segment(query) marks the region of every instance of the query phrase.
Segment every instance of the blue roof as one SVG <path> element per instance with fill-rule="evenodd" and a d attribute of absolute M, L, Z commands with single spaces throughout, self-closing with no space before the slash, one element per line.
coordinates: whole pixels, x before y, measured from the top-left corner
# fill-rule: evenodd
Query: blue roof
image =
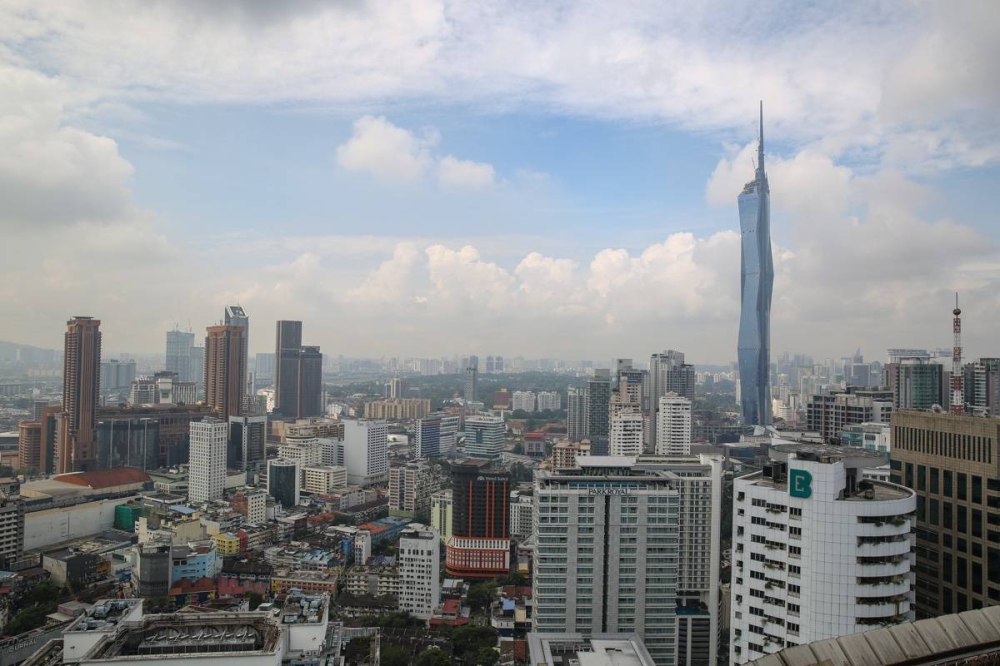
<path fill-rule="evenodd" d="M 168 507 L 172 511 L 186 515 L 190 515 L 196 513 L 197 511 L 196 509 L 189 507 L 185 505 L 172 505 Z"/>
<path fill-rule="evenodd" d="M 511 611 L 515 610 L 516 606 L 515 600 L 511 599 L 502 599 L 502 607 L 503 611 Z"/>

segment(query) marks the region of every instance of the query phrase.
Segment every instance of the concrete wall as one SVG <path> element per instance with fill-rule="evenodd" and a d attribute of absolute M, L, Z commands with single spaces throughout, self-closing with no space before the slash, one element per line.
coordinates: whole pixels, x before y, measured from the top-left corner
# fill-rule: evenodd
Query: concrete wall
<path fill-rule="evenodd" d="M 80 504 L 72 507 L 63 507 L 29 513 L 25 514 L 24 547 L 26 551 L 47 547 L 75 539 L 94 535 L 113 527 L 115 507 L 126 503 L 132 498 L 124 497 Z"/>

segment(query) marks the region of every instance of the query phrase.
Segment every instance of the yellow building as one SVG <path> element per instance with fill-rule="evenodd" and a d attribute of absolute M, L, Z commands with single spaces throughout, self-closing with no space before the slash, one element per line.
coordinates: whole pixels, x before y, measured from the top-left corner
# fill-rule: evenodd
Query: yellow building
<path fill-rule="evenodd" d="M 234 555 L 240 553 L 240 542 L 239 537 L 231 533 L 220 533 L 212 536 L 216 544 L 216 550 L 219 555 L 224 557 L 230 555 Z"/>

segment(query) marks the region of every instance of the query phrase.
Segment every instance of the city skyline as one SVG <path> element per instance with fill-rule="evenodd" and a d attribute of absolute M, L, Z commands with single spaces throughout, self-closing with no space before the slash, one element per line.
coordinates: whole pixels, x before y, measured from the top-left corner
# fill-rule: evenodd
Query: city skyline
<path fill-rule="evenodd" d="M 747 119 L 761 97 L 769 108 L 769 168 L 775 253 L 774 350 L 804 348 L 818 356 L 838 356 L 845 326 L 868 348 L 941 346 L 949 331 L 937 314 L 958 289 L 967 314 L 966 347 L 975 355 L 1000 321 L 997 232 L 990 215 L 1000 141 L 992 112 L 999 89 L 987 66 L 995 46 L 996 6 L 968 3 L 951 12 L 933 6 L 817 8 L 778 4 L 752 10 L 707 5 L 695 11 L 637 3 L 629 13 L 582 5 L 488 12 L 415 1 L 397 13 L 374 8 L 224 6 L 200 16 L 176 8 L 135 6 L 128 20 L 98 3 L 32 12 L 29 5 L 4 5 L 0 85 L 12 130 L 1 132 L 0 227 L 11 241 L 2 249 L 4 301 L 25 314 L 7 323 L 3 338 L 58 349 L 58 323 L 75 310 L 101 317 L 115 347 L 153 352 L 176 321 L 200 331 L 236 302 L 260 322 L 303 319 L 327 354 L 432 356 L 494 348 L 509 356 L 640 357 L 669 345 L 706 364 L 731 361 L 738 319 L 738 230 L 733 202 L 751 165 L 756 126 Z M 269 328 L 255 326 L 251 354 L 274 346 Z M 223 59 L 205 56 L 222 33 L 233 50 Z M 521 45 L 518 58 L 494 58 L 512 40 Z M 165 28 L 181 38 L 177 45 L 156 37 Z M 291 40 L 304 46 L 294 54 L 280 48 Z M 134 280 L 138 269 L 159 279 Z"/>

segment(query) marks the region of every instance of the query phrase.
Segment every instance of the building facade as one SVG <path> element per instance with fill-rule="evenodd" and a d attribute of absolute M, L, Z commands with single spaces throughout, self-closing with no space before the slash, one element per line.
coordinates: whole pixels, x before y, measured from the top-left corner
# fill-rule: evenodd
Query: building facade
<path fill-rule="evenodd" d="M 246 332 L 242 326 L 208 326 L 205 342 L 205 391 L 206 403 L 215 416 L 226 422 L 230 416 L 238 416 L 242 406 L 246 383 L 246 365 L 244 336 Z"/>
<path fill-rule="evenodd" d="M 446 547 L 446 571 L 449 576 L 470 579 L 486 579 L 508 575 L 511 567 L 511 552 L 509 512 L 510 478 L 508 473 L 490 468 L 486 461 L 468 459 L 452 464 L 452 487 L 453 513 L 451 534 Z"/>
<path fill-rule="evenodd" d="M 87 316 L 77 316 L 67 322 L 67 331 L 65 335 L 63 387 L 63 417 L 57 456 L 58 472 L 87 471 L 94 469 L 96 462 L 96 413 L 100 395 L 101 342 L 100 321 Z"/>
<path fill-rule="evenodd" d="M 918 618 L 928 618 L 1000 603 L 1000 477 L 996 472 L 1000 459 L 1000 420 L 932 412 L 903 411 L 892 414 L 891 479 L 916 491 L 916 614 Z"/>
<path fill-rule="evenodd" d="M 416 425 L 416 436 L 415 449 L 417 457 L 426 458 L 453 454 L 455 450 L 456 439 L 459 428 L 460 417 L 437 412 L 419 420 Z"/>
<path fill-rule="evenodd" d="M 255 415 L 229 416 L 229 423 L 230 436 L 229 440 L 228 461 L 229 467 L 242 470 L 255 469 L 264 464 L 266 454 L 267 418 L 265 414 Z"/>
<path fill-rule="evenodd" d="M 667 350 L 663 352 L 651 355 L 648 374 L 645 378 L 649 385 L 642 391 L 643 411 L 649 414 L 649 425 L 646 442 L 650 449 L 654 448 L 657 441 L 659 399 L 668 393 L 675 393 L 693 401 L 694 397 L 696 379 L 694 366 L 685 362 L 685 353 L 674 350 Z"/>
<path fill-rule="evenodd" d="M 738 359 L 741 409 L 744 425 L 770 425 L 771 415 L 770 355 L 770 316 L 773 282 L 773 264 L 770 233 L 770 206 L 769 187 L 764 160 L 763 119 L 761 108 L 760 129 L 755 179 L 746 184 L 738 199 L 741 234 L 741 311 L 738 339 Z"/>
<path fill-rule="evenodd" d="M 412 461 L 404 464 L 392 465 L 389 470 L 389 511 L 395 515 L 401 515 L 409 517 L 428 514 L 430 510 L 430 498 L 432 494 L 439 486 L 434 485 L 434 475 L 429 465 L 421 461 Z"/>
<path fill-rule="evenodd" d="M 175 330 L 166 332 L 166 358 L 165 369 L 169 372 L 176 373 L 182 382 L 201 381 L 200 375 L 195 373 L 194 362 L 192 356 L 195 337 L 194 333 Z"/>
<path fill-rule="evenodd" d="M 368 486 L 386 482 L 388 478 L 388 424 L 383 420 L 348 420 L 343 422 L 345 428 L 344 443 L 345 461 L 348 472 L 348 484 L 353 485 Z"/>
<path fill-rule="evenodd" d="M 567 436 L 570 442 L 579 442 L 587 438 L 586 401 L 586 389 L 570 387 L 567 392 Z"/>
<path fill-rule="evenodd" d="M 417 524 L 411 524 L 401 532 L 397 553 L 397 558 L 401 582 L 398 609 L 422 620 L 429 620 L 440 603 L 440 536 L 433 528 Z"/>
<path fill-rule="evenodd" d="M 593 377 L 587 382 L 586 395 L 586 436 L 590 441 L 594 455 L 607 455 L 610 433 L 610 409 L 612 390 L 609 369 L 596 369 Z"/>
<path fill-rule="evenodd" d="M 871 480 L 865 471 L 884 464 L 884 455 L 848 447 L 787 443 L 770 446 L 770 460 L 761 471 L 736 479 L 734 486 L 734 520 L 731 638 L 731 662 L 742 664 L 795 645 L 862 632 L 879 626 L 913 621 L 913 582 L 911 549 L 916 495 L 904 486 Z"/>
<path fill-rule="evenodd" d="M 828 394 L 813 394 L 807 404 L 807 429 L 818 433 L 824 442 L 835 442 L 847 425 L 876 422 L 881 423 L 888 423 L 892 412 L 892 393 L 886 390 L 855 389 L 851 386 L 845 391 L 839 391 Z"/>
<path fill-rule="evenodd" d="M 692 400 L 671 392 L 660 398 L 657 415 L 657 434 L 655 452 L 660 455 L 690 455 L 692 434 Z"/>
<path fill-rule="evenodd" d="M 191 424 L 190 460 L 189 477 L 189 500 L 193 503 L 202 503 L 222 498 L 226 479 L 226 454 L 228 431 L 228 423 L 223 420 L 210 417 Z"/>
<path fill-rule="evenodd" d="M 319 465 L 305 467 L 303 474 L 303 488 L 306 492 L 318 494 L 326 494 L 338 491 L 347 486 L 347 468 L 342 466 Z"/>
<path fill-rule="evenodd" d="M 498 460 L 504 449 L 506 426 L 502 417 L 483 415 L 476 415 L 466 416 L 465 423 L 465 456 L 489 460 Z"/>
<path fill-rule="evenodd" d="M 609 456 L 637 456 L 643 453 L 644 429 L 644 419 L 642 414 L 637 411 L 623 411 L 614 415 L 611 419 L 611 427 L 609 441 Z"/>
<path fill-rule="evenodd" d="M 302 321 L 278 321 L 276 327 L 275 380 L 275 402 L 274 411 L 285 417 L 303 418 L 322 415 L 326 409 L 323 401 L 322 366 L 322 354 L 318 346 L 302 346 Z"/>
<path fill-rule="evenodd" d="M 452 536 L 453 514 L 453 499 L 451 490 L 440 490 L 432 495 L 430 499 L 431 503 L 431 525 L 439 534 L 442 542 L 446 542 Z"/>
<path fill-rule="evenodd" d="M 301 474 L 298 460 L 278 459 L 268 459 L 267 472 L 267 493 L 286 510 L 298 506 L 301 486 Z"/>

